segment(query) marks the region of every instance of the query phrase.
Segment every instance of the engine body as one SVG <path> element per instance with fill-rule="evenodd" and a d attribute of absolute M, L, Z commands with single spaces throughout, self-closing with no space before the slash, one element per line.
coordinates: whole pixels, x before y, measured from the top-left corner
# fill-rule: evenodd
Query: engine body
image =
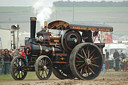
<path fill-rule="evenodd" d="M 30 30 L 31 30 L 30 37 L 25 46 L 25 50 L 24 51 L 27 56 L 28 60 L 28 62 L 27 62 L 20 56 L 12 60 L 11 67 L 11 73 L 13 78 L 17 80 L 22 80 L 26 77 L 27 73 L 27 71 L 35 71 L 37 76 L 40 80 L 44 80 L 48 79 L 51 75 L 52 71 L 57 78 L 62 79 L 73 79 L 76 77 L 79 79 L 86 80 L 84 79 L 89 80 L 93 79 L 97 77 L 101 71 L 103 63 L 102 50 L 102 48 L 106 45 L 103 43 L 94 43 L 92 38 L 93 36 L 97 36 L 99 30 L 100 31 L 110 32 L 114 30 L 113 29 L 112 27 L 104 26 L 96 26 L 82 25 L 78 25 L 70 24 L 64 21 L 59 21 L 61 20 L 51 22 L 40 31 L 35 36 L 36 26 L 36 18 L 31 16 L 30 21 L 31 19 Z M 19 62 L 23 64 L 24 65 L 20 65 Z M 93 30 L 93 35 L 92 33 Z M 18 74 L 19 76 L 16 75 Z"/>

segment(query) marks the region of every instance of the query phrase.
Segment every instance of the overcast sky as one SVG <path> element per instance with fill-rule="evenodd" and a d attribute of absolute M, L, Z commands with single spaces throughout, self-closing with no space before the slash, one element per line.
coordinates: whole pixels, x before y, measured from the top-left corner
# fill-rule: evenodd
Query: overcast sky
<path fill-rule="evenodd" d="M 32 6 L 37 0 L 0 0 L 0 6 Z M 117 1 L 124 1 L 124 0 L 74 0 L 74 1 L 114 1 L 114 2 L 117 2 Z M 62 1 L 60 0 L 60 1 Z M 65 0 L 64 0 L 65 1 Z M 125 0 L 126 1 L 126 0 Z"/>

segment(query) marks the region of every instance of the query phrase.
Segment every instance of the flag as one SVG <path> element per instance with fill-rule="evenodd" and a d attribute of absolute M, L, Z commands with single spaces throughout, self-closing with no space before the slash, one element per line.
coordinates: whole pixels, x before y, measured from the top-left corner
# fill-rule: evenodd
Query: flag
<path fill-rule="evenodd" d="M 105 32 L 103 33 L 102 34 L 101 39 L 103 43 L 109 44 L 107 43 L 113 43 L 112 38 L 112 33 L 109 33 Z"/>

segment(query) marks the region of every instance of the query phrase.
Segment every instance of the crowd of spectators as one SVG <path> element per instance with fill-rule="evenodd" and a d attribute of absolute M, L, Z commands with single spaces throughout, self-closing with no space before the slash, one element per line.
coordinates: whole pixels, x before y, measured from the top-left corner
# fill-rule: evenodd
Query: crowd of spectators
<path fill-rule="evenodd" d="M 5 49 L 0 49 L 0 74 L 9 74 L 10 72 L 10 64 L 13 58 L 15 58 L 15 57 L 20 55 L 24 57 L 25 60 L 26 58 L 26 57 L 24 53 L 23 49 L 9 49 L 11 50 Z"/>
<path fill-rule="evenodd" d="M 105 66 L 104 69 L 106 69 L 106 71 L 109 69 L 113 68 L 115 71 L 120 71 L 123 70 L 123 71 L 128 71 L 128 68 L 127 65 L 128 65 L 128 58 L 125 53 L 123 52 L 123 50 L 121 50 L 121 52 L 119 52 L 119 50 L 115 49 L 115 51 L 113 52 L 113 60 L 109 60 L 109 56 L 110 56 L 108 51 L 107 51 L 107 49 L 105 49 L 106 54 L 105 54 L 105 63 L 104 64 L 105 64 Z M 111 64 L 111 65 L 110 64 Z M 126 69 L 127 68 L 127 69 Z"/>

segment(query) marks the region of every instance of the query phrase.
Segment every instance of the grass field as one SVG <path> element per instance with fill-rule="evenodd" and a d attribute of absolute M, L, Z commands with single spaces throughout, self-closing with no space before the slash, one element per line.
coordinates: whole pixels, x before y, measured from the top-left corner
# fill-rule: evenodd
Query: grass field
<path fill-rule="evenodd" d="M 14 81 L 14 80 L 11 75 L 12 74 L 8 74 L 4 75 L 0 75 L 0 82 L 9 81 Z M 35 72 L 28 72 L 26 77 L 25 80 L 37 80 L 38 79 Z M 51 79 L 58 79 L 52 74 L 50 78 Z"/>

